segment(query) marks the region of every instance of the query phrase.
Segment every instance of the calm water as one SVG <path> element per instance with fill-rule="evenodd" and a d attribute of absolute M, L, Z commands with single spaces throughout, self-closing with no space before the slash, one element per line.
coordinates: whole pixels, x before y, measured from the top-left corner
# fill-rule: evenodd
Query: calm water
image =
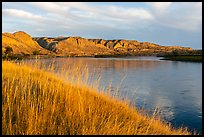
<path fill-rule="evenodd" d="M 133 103 L 138 107 L 141 107 L 151 111 L 152 112 L 156 106 L 160 108 L 160 115 L 166 120 L 172 123 L 173 126 L 177 127 L 182 126 L 186 126 L 192 130 L 196 129 L 197 131 L 202 132 L 202 63 L 182 62 L 160 60 L 156 57 L 136 57 L 132 58 L 67 58 L 45 59 L 40 60 L 45 64 L 54 63 L 58 70 L 64 65 L 69 65 L 73 67 L 73 64 L 78 64 L 87 66 L 89 70 L 89 82 L 91 83 L 97 79 L 97 74 L 100 74 L 101 78 L 99 88 L 102 88 L 106 90 L 110 89 L 110 81 L 111 83 L 111 90 L 119 89 L 120 96 L 128 96 Z"/>

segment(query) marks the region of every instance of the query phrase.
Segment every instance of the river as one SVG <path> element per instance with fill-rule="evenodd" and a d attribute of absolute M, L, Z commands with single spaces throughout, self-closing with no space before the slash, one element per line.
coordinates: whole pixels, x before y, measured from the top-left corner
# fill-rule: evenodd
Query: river
<path fill-rule="evenodd" d="M 150 113 L 154 111 L 155 107 L 159 108 L 159 113 L 162 118 L 171 123 L 174 127 L 178 127 L 183 126 L 188 127 L 191 131 L 196 130 L 200 133 L 202 133 L 202 63 L 187 62 L 173 61 L 161 60 L 157 57 L 137 57 L 115 58 L 93 58 L 79 57 L 75 58 L 65 58 L 43 59 L 37 60 L 47 65 L 54 62 L 55 69 L 60 69 L 64 65 L 68 65 L 74 68 L 77 64 L 81 66 L 85 66 L 89 69 L 89 74 L 88 83 L 90 84 L 97 80 L 99 74 L 100 76 L 99 89 L 114 91 L 117 89 L 118 93 L 121 97 L 125 96 L 129 98 L 133 104 L 139 108 L 143 108 L 150 111 L 148 112 Z M 33 60 L 28 60 L 30 62 L 35 61 Z"/>

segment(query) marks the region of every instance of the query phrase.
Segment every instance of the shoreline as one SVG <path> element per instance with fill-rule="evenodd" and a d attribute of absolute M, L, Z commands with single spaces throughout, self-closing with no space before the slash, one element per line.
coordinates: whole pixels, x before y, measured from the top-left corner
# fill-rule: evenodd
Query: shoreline
<path fill-rule="evenodd" d="M 56 58 L 117 58 L 139 57 L 163 57 L 163 58 L 159 60 L 179 61 L 190 62 L 195 62 L 202 63 L 202 55 L 185 55 L 169 56 L 165 56 L 149 55 L 124 55 L 116 54 L 118 55 L 113 54 L 107 55 L 85 55 L 87 56 L 82 55 L 76 56 L 60 55 L 32 55 L 26 56 L 14 54 L 12 55 L 10 55 L 10 57 L 6 59 L 5 57 L 2 57 L 2 60 L 16 60 L 33 59 L 39 59 Z"/>
<path fill-rule="evenodd" d="M 159 60 L 163 60 L 178 61 L 189 62 L 193 62 L 202 63 L 202 55 L 180 55 L 176 56 L 164 56 L 164 58 Z"/>

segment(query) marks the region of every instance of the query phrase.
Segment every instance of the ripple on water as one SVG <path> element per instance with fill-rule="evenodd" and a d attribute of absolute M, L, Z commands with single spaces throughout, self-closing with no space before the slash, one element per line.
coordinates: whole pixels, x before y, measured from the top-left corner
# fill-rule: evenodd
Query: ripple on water
<path fill-rule="evenodd" d="M 190 92 L 190 90 L 188 89 L 184 90 L 179 91 L 180 94 L 184 94 L 188 92 Z"/>

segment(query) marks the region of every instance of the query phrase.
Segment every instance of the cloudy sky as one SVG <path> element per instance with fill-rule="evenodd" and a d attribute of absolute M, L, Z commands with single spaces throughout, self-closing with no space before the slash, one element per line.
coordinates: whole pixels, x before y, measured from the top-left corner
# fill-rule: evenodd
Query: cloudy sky
<path fill-rule="evenodd" d="M 142 42 L 146 41 L 162 45 L 178 45 L 186 47 L 192 47 L 195 49 L 202 49 L 202 2 L 126 2 L 76 2 L 78 3 L 70 2 L 27 2 L 2 2 L 2 31 L 12 33 L 16 31 L 24 31 L 34 37 L 37 36 L 80 36 L 86 38 L 118 39 L 134 39 Z"/>

